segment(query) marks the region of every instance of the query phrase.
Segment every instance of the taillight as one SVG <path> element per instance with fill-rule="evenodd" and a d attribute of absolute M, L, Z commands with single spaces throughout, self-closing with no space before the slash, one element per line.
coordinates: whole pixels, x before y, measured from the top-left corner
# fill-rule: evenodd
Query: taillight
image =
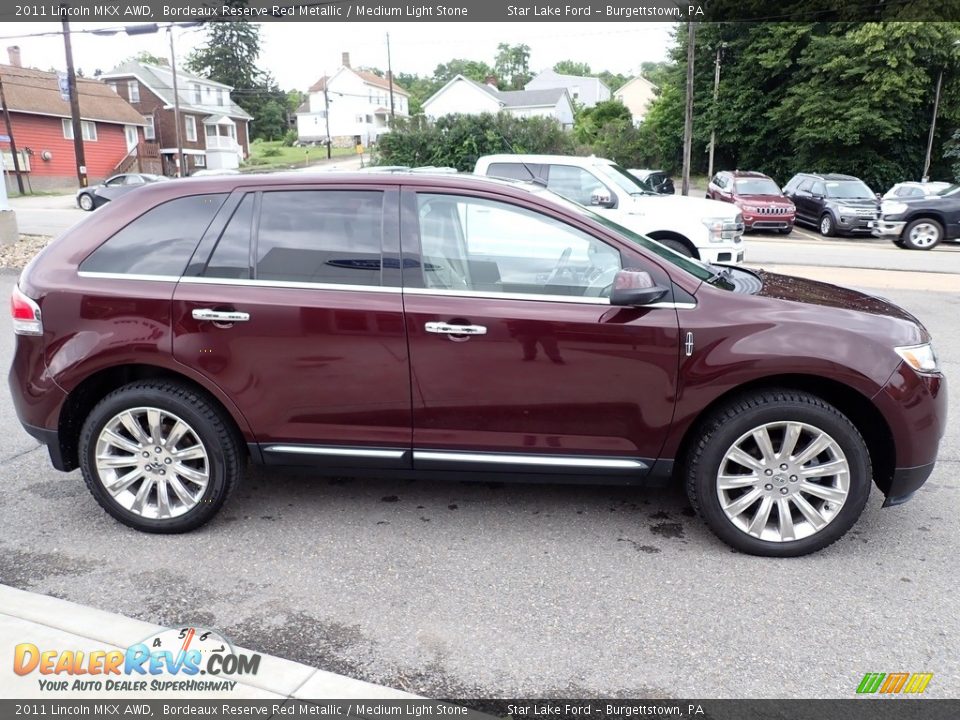
<path fill-rule="evenodd" d="M 11 315 L 15 334 L 22 335 L 33 335 L 38 336 L 43 334 L 43 329 L 40 309 L 36 302 L 24 294 L 15 285 L 11 297 Z"/>

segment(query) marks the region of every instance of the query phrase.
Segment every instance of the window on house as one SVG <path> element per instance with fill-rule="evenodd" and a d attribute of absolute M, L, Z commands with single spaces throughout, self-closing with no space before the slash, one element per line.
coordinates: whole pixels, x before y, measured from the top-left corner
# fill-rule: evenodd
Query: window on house
<path fill-rule="evenodd" d="M 147 140 L 155 140 L 155 121 L 152 115 L 143 116 L 146 124 L 144 128 L 144 138 Z"/>
<path fill-rule="evenodd" d="M 193 84 L 194 98 L 194 102 L 198 104 L 202 104 L 202 89 L 200 85 L 196 83 Z"/>
<path fill-rule="evenodd" d="M 108 82 L 107 84 L 111 89 L 114 93 L 118 93 L 118 86 L 116 82 Z"/>
<path fill-rule="evenodd" d="M 206 168 L 206 160 L 205 155 L 193 155 L 194 162 L 194 166 L 200 168 Z"/>
<path fill-rule="evenodd" d="M 81 121 L 82 137 L 84 141 L 97 141 L 97 132 L 95 123 L 88 121 Z M 69 118 L 62 118 L 63 138 L 72 140 L 74 138 L 72 122 Z"/>
<path fill-rule="evenodd" d="M 140 101 L 139 84 L 137 80 L 131 80 L 127 82 L 128 101 L 132 103 L 136 103 Z"/>
<path fill-rule="evenodd" d="M 197 140 L 197 130 L 195 117 L 188 115 L 184 117 L 185 123 L 185 136 L 187 141 L 194 142 Z"/>
<path fill-rule="evenodd" d="M 206 95 L 208 99 L 208 101 L 211 97 L 212 93 L 212 88 L 208 86 L 207 88 L 206 86 Z"/>
<path fill-rule="evenodd" d="M 223 89 L 218 89 L 217 92 L 217 102 L 218 106 L 223 106 L 224 104 L 224 93 Z"/>

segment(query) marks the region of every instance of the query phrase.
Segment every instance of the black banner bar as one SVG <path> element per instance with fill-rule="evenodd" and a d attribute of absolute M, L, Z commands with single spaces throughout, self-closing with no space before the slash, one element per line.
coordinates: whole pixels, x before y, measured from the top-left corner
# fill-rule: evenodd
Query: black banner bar
<path fill-rule="evenodd" d="M 390 718 L 397 720 L 482 720 L 511 717 L 515 720 L 633 720 L 651 718 L 673 718 L 681 720 L 954 720 L 960 716 L 960 700 L 934 700 L 915 698 L 890 697 L 841 700 L 666 700 L 662 699 L 522 700 L 495 699 L 449 700 L 277 700 L 273 701 L 155 700 L 0 700 L 0 718 L 50 718 L 103 720 L 120 717 L 169 718 L 228 717 L 293 719 L 312 718 L 375 720 Z"/>
<path fill-rule="evenodd" d="M 394 0 L 359 2 L 352 0 L 104 0 L 61 0 L 14 3 L 5 0 L 0 7 L 0 22 L 73 20 L 116 23 L 201 21 L 398 22 L 460 21 L 465 22 L 513 21 L 588 22 L 816 22 L 839 21 L 960 21 L 960 0 L 797 0 L 781 3 L 768 0 L 539 0 L 453 0 L 409 2 Z"/>

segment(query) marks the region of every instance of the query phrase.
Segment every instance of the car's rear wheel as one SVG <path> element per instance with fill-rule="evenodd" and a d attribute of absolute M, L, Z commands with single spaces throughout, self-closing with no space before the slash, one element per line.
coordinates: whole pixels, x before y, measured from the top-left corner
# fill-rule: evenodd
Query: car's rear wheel
<path fill-rule="evenodd" d="M 242 464 L 239 442 L 229 423 L 212 401 L 186 386 L 174 382 L 149 381 L 129 384 L 109 394 L 91 412 L 82 427 L 80 441 L 80 462 L 85 482 L 100 505 L 117 520 L 139 530 L 156 533 L 176 533 L 189 531 L 203 525 L 216 514 L 240 479 Z"/>
<path fill-rule="evenodd" d="M 740 551 L 756 555 L 786 557 L 803 555 L 825 548 L 845 534 L 859 517 L 869 496 L 872 474 L 869 452 L 857 428 L 837 408 L 808 393 L 787 390 L 759 392 L 743 396 L 722 407 L 703 424 L 699 441 L 691 448 L 685 466 L 687 494 L 693 506 L 719 538 Z"/>
<path fill-rule="evenodd" d="M 88 193 L 84 193 L 79 196 L 78 201 L 80 208 L 86 211 L 92 211 L 94 208 L 94 201 L 92 196 Z"/>
<path fill-rule="evenodd" d="M 687 257 L 694 257 L 693 253 L 685 243 L 679 240 L 671 239 L 664 239 L 659 241 L 665 246 L 678 253 Z"/>
<path fill-rule="evenodd" d="M 820 219 L 819 228 L 821 235 L 829 237 L 835 235 L 835 227 L 833 219 L 829 213 L 825 213 Z"/>
<path fill-rule="evenodd" d="M 923 250 L 930 250 L 940 243 L 943 237 L 943 227 L 939 222 L 926 218 L 920 218 L 909 223 L 904 230 L 902 238 L 905 245 L 908 249 Z"/>

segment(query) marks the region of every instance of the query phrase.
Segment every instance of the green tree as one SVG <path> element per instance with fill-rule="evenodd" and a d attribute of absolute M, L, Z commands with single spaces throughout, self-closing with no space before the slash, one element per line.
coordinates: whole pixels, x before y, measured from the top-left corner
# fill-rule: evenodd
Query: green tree
<path fill-rule="evenodd" d="M 484 81 L 486 77 L 494 74 L 494 70 L 486 62 L 462 59 L 453 59 L 446 63 L 439 64 L 434 71 L 433 80 L 439 87 L 458 75 L 480 82 Z"/>
<path fill-rule="evenodd" d="M 553 67 L 553 70 L 560 74 L 579 76 L 592 76 L 593 74 L 588 63 L 569 60 L 558 61 Z"/>
<path fill-rule="evenodd" d="M 256 119 L 256 124 L 257 136 L 271 141 L 281 138 L 284 134 L 287 128 L 286 121 L 286 108 L 274 99 L 269 99 L 263 104 L 259 110 L 259 114 Z"/>
<path fill-rule="evenodd" d="M 613 73 L 604 69 L 598 76 L 601 81 L 613 92 L 617 90 L 629 81 L 631 78 L 620 73 Z"/>
<path fill-rule="evenodd" d="M 158 66 L 169 66 L 169 59 L 165 57 L 156 55 L 145 50 L 139 52 L 134 55 L 127 58 L 121 63 L 136 62 Z"/>
<path fill-rule="evenodd" d="M 529 67 L 530 47 L 525 44 L 510 45 L 506 43 L 499 43 L 494 65 L 494 72 L 501 85 L 501 89 L 510 90 L 521 90 L 532 77 Z"/>
<path fill-rule="evenodd" d="M 578 142 L 589 143 L 596 141 L 602 129 L 608 126 L 614 126 L 615 130 L 632 126 L 632 117 L 628 108 L 620 100 L 613 99 L 607 101 L 603 101 L 590 108 L 583 109 L 578 112 L 575 119 L 574 134 Z"/>

